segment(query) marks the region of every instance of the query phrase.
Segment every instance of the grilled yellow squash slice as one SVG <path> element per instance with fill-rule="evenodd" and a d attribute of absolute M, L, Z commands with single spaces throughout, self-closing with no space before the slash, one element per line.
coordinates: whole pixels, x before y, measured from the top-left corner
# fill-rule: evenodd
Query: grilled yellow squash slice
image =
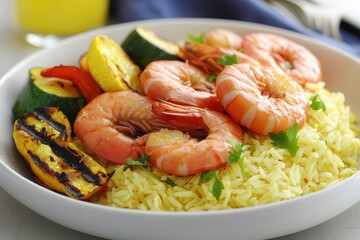
<path fill-rule="evenodd" d="M 14 122 L 13 137 L 16 147 L 20 153 L 25 159 L 36 176 L 51 189 L 64 194 L 72 198 L 85 200 L 104 187 L 109 177 L 104 168 L 88 155 L 80 150 L 72 141 L 71 136 L 71 127 L 67 117 L 57 108 L 49 107 L 47 108 L 38 108 L 30 112 L 25 114 Z"/>
<path fill-rule="evenodd" d="M 139 77 L 141 70 L 137 65 L 133 63 L 121 46 L 105 35 L 98 35 L 92 40 L 87 53 L 87 65 L 90 72 L 93 77 L 97 82 L 103 91 L 132 90 L 142 94 L 142 89 L 140 84 Z"/>

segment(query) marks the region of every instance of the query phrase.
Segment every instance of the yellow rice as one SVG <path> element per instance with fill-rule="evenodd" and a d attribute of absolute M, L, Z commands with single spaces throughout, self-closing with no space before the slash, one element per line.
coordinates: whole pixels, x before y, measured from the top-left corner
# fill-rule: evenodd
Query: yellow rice
<path fill-rule="evenodd" d="M 332 93 L 326 90 L 322 83 L 307 86 L 314 91 L 308 94 L 308 98 L 318 92 L 327 109 L 326 113 L 320 110 L 310 110 L 310 115 L 306 124 L 298 131 L 298 140 L 299 150 L 294 158 L 287 150 L 274 147 L 268 137 L 262 137 L 246 132 L 244 136 L 244 143 L 251 145 L 253 150 L 246 151 L 244 160 L 246 179 L 242 178 L 240 164 L 232 165 L 228 164 L 223 168 L 219 170 L 219 177 L 225 187 L 218 201 L 212 194 L 213 179 L 208 182 L 199 185 L 200 174 L 194 176 L 184 177 L 169 176 L 156 169 L 151 171 L 162 178 L 157 180 L 152 174 L 138 167 L 130 168 L 123 172 L 123 166 L 115 166 L 115 172 L 107 185 L 107 192 L 92 197 L 91 201 L 101 204 L 124 208 L 149 210 L 188 211 L 213 210 L 239 208 L 264 204 L 293 198 L 311 193 L 325 188 L 341 181 L 357 172 L 360 143 L 358 136 L 358 131 L 355 125 L 356 119 L 354 115 L 346 104 L 343 93 Z M 173 187 L 164 182 L 168 176 L 178 185 Z"/>

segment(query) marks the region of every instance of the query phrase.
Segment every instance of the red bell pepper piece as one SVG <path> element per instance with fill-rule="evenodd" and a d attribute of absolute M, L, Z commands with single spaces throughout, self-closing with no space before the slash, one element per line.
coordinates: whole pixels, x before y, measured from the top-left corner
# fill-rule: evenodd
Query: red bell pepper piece
<path fill-rule="evenodd" d="M 90 74 L 86 72 L 78 67 L 74 66 L 56 66 L 51 68 L 45 69 L 41 73 L 43 77 L 51 77 L 60 78 L 72 81 L 79 90 L 83 97 L 89 102 L 96 97 L 102 93 L 99 86 Z"/>

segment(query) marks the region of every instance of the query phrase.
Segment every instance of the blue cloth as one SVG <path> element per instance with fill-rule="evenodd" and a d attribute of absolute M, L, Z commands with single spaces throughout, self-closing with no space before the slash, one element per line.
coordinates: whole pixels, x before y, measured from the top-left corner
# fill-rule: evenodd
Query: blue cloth
<path fill-rule="evenodd" d="M 284 15 L 264 0 L 174 0 L 113 0 L 111 3 L 111 13 L 113 18 L 120 22 L 132 21 L 148 19 L 169 18 L 191 17 L 204 18 L 212 18 L 231 19 L 258 23 L 277 27 L 301 33 L 332 45 L 348 52 L 360 58 L 360 37 L 344 30 L 342 30 L 343 41 L 339 41 L 323 35 L 317 32 L 311 30 Z"/>

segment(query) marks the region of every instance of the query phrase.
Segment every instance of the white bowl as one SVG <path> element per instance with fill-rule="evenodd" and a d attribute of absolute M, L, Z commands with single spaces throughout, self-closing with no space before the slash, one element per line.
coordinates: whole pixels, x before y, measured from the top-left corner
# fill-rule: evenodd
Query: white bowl
<path fill-rule="evenodd" d="M 341 213 L 356 203 L 360 200 L 360 172 L 342 182 L 326 189 L 294 199 L 265 205 L 240 209 L 202 212 L 168 212 L 146 211 L 108 207 L 72 199 L 46 189 L 33 182 L 28 169 L 16 153 L 12 138 L 12 129 L 11 110 L 20 92 L 27 81 L 29 69 L 36 66 L 48 67 L 61 64 L 77 64 L 79 58 L 87 49 L 93 37 L 98 34 L 104 34 L 119 42 L 135 27 L 140 25 L 150 28 L 160 36 L 174 41 L 185 40 L 189 33 L 196 34 L 215 27 L 225 27 L 241 34 L 256 32 L 270 32 L 284 36 L 305 46 L 313 52 L 321 61 L 328 90 L 344 92 L 351 109 L 360 116 L 360 97 L 359 91 L 360 62 L 349 55 L 336 49 L 300 35 L 279 29 L 261 25 L 228 20 L 208 19 L 165 19 L 161 20 L 142 21 L 126 23 L 107 27 L 75 36 L 50 49 L 45 49 L 22 61 L 8 72 L 0 81 L 0 115 L 2 119 L 0 126 L 0 183 L 3 188 L 16 199 L 34 211 L 51 220 L 60 224 L 79 231 L 101 237 L 115 239 L 207 239 L 260 239 L 277 237 L 306 229 L 321 223 Z"/>

